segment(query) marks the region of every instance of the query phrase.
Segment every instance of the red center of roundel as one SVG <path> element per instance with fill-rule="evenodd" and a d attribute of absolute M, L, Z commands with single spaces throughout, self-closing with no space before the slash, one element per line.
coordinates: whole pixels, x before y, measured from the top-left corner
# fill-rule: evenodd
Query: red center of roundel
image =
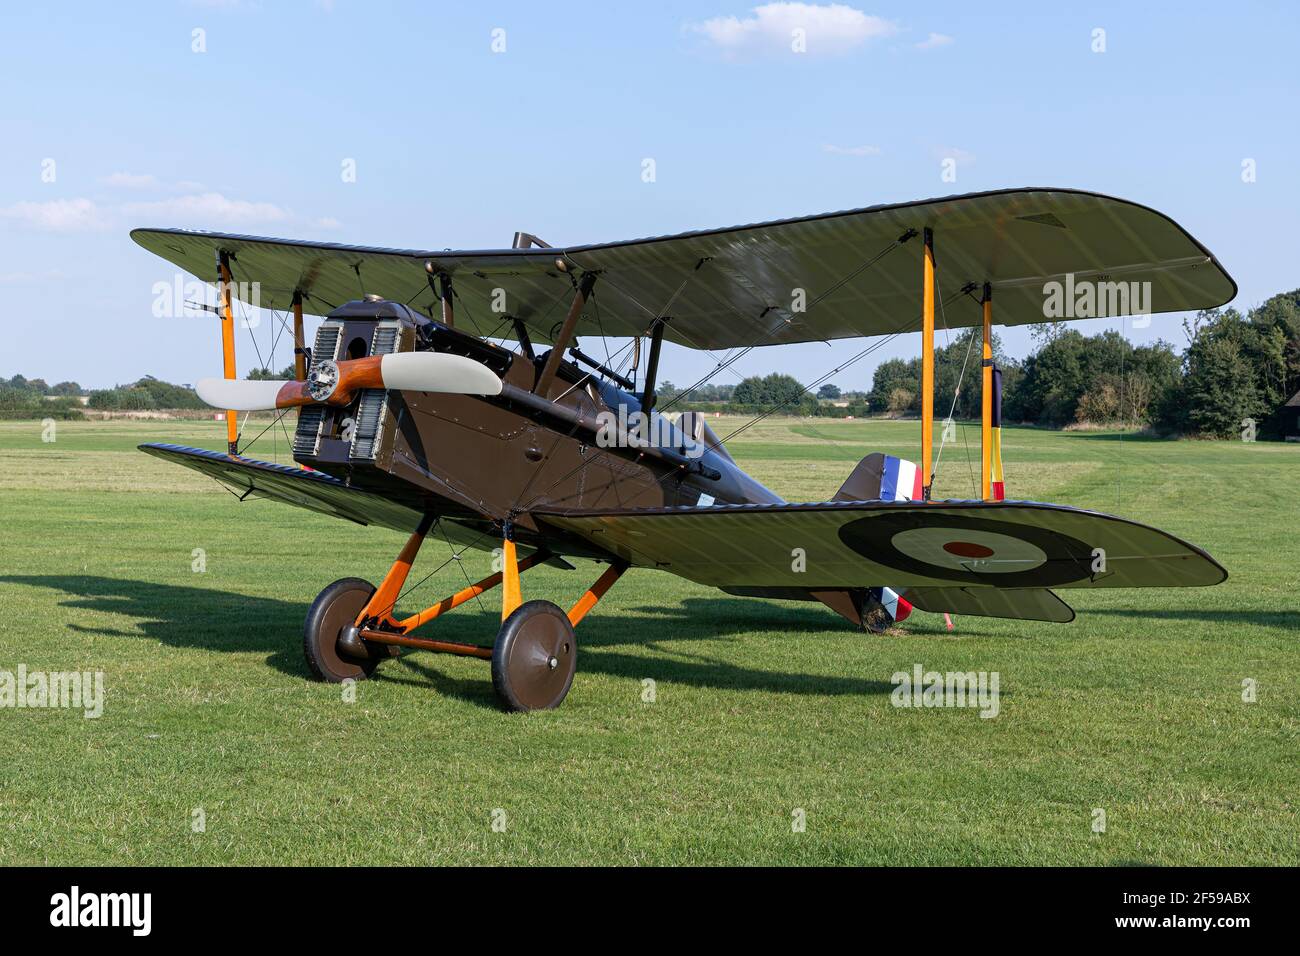
<path fill-rule="evenodd" d="M 976 543 L 956 541 L 943 544 L 943 550 L 953 555 L 968 558 L 984 558 L 991 557 L 994 553 L 993 549 Z"/>

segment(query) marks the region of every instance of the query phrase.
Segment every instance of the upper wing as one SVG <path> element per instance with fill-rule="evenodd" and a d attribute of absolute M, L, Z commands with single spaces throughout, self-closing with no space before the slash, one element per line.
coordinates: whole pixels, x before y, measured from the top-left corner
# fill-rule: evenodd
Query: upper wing
<path fill-rule="evenodd" d="M 1102 195 L 1066 189 L 1012 189 L 630 241 L 559 248 L 456 251 L 384 249 L 177 230 L 137 229 L 131 235 L 137 243 L 200 277 L 213 277 L 216 252 L 230 253 L 235 282 L 259 282 L 261 305 L 286 309 L 296 288 L 306 295 L 308 311 L 322 313 L 367 291 L 432 311 L 435 297 L 427 282 L 426 262 L 451 274 L 462 305 L 456 319 L 486 335 L 499 319 L 491 307 L 504 289 L 506 311 L 521 318 L 543 340 L 553 336 L 577 271 L 598 271 L 594 303 L 579 323 L 578 334 L 639 335 L 661 313 L 672 317 L 665 337 L 690 348 L 724 348 L 884 334 L 919 327 L 921 241 L 913 240 L 856 275 L 862 266 L 908 230 L 934 229 L 940 300 L 956 295 L 967 283 L 993 284 L 996 324 L 1012 325 L 1044 321 L 1044 283 L 1073 274 L 1076 280 L 1151 283 L 1150 311 L 1187 311 L 1216 307 L 1236 296 L 1236 285 L 1208 250 L 1171 219 L 1147 207 Z M 948 328 L 979 326 L 983 317 L 973 301 L 964 301 L 942 316 Z M 805 290 L 806 312 L 793 308 L 795 289 Z"/>
<path fill-rule="evenodd" d="M 876 502 L 754 505 L 729 505 L 599 513 L 570 511 L 538 514 L 544 522 L 575 533 L 634 565 L 661 568 L 700 583 L 717 587 L 788 587 L 822 589 L 887 585 L 896 588 L 1017 588 L 1191 586 L 1219 584 L 1228 573 L 1205 552 L 1165 532 L 1113 516 L 1061 506 L 1028 502 Z"/>

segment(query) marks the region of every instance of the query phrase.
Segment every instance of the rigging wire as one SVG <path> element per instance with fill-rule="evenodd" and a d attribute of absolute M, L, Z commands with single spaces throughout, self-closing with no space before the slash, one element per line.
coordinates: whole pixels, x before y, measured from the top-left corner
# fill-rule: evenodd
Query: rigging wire
<path fill-rule="evenodd" d="M 968 340 L 968 346 L 954 391 L 949 413 L 944 423 L 953 421 L 956 406 L 974 342 L 974 333 L 972 327 Z M 941 433 L 941 442 L 929 478 L 932 486 L 935 478 L 946 442 L 946 428 Z M 948 329 L 946 325 L 946 311 L 941 297 L 940 306 L 946 344 L 950 345 L 948 338 Z M 968 468 L 970 467 L 969 450 L 969 443 L 966 444 L 967 452 Z"/>
<path fill-rule="evenodd" d="M 452 553 L 452 558 L 460 569 L 465 579 L 467 586 L 472 587 L 474 582 L 471 581 L 469 575 L 460 559 L 459 554 L 455 553 L 455 548 L 441 521 L 437 521 L 438 528 Z M 474 596 L 481 610 L 485 610 L 480 592 Z"/>
<path fill-rule="evenodd" d="M 691 273 L 686 276 L 661 309 L 656 313 L 647 308 L 633 297 L 624 292 L 627 297 L 651 316 L 651 323 L 642 334 L 649 335 L 655 325 L 671 306 L 692 278 L 708 260 L 700 259 Z M 594 462 L 595 458 L 581 462 L 527 502 L 528 505 L 550 493 L 554 488 Z M 522 510 L 519 505 L 542 470 L 538 467 L 512 503 L 509 513 L 513 515 Z M 571 436 L 577 427 L 576 423 L 567 433 L 558 434 L 543 458 L 542 462 L 548 461 L 561 440 L 565 437 Z M 588 371 L 573 385 L 562 393 L 555 401 L 558 401 L 592 377 L 592 372 Z M 614 354 L 619 356 L 622 352 L 630 350 L 637 340 L 636 335 Z M 622 291 L 615 283 L 610 283 L 616 289 Z"/>
<path fill-rule="evenodd" d="M 699 260 L 694 268 L 679 285 L 662 309 L 656 312 L 648 307 L 635 296 L 607 275 L 602 274 L 603 284 L 614 288 L 625 298 L 644 312 L 655 322 L 665 315 L 689 282 L 703 265 L 710 261 L 710 257 L 704 257 Z M 705 352 L 716 360 L 719 355 L 698 342 L 683 327 L 677 326 L 676 333 L 688 341 L 688 347 Z M 724 301 L 722 306 L 743 320 L 748 321 L 749 317 Z M 665 410 L 676 400 L 675 398 L 659 408 Z"/>
<path fill-rule="evenodd" d="M 473 540 L 458 551 L 453 550 L 452 554 L 415 584 L 407 587 L 387 606 L 380 610 L 380 614 L 391 613 L 402 599 L 408 596 L 453 561 L 459 561 L 461 555 L 472 548 L 476 547 L 479 542 L 487 537 L 487 531 L 481 531 Z M 442 520 L 439 516 L 434 523 L 441 525 Z"/>
<path fill-rule="evenodd" d="M 481 327 L 477 319 L 473 314 L 469 307 L 468 302 L 459 292 L 454 283 L 452 283 L 451 292 L 453 298 L 458 304 L 463 306 L 465 315 L 473 326 L 475 331 L 480 337 L 488 338 L 482 335 Z"/>
<path fill-rule="evenodd" d="M 850 359 L 819 378 L 793 398 L 775 405 L 750 422 L 740 427 L 724 438 L 717 443 L 722 446 L 728 440 L 806 394 L 810 389 L 818 387 L 831 377 L 841 372 L 905 332 L 914 330 L 911 328 L 904 328 L 865 348 Z M 812 307 L 824 300 L 828 295 L 842 287 L 848 281 L 857 276 L 915 235 L 915 231 L 909 230 L 833 285 L 824 293 L 820 295 L 809 305 L 804 314 L 811 311 Z M 585 461 L 563 475 L 537 495 L 527 501 L 527 505 L 523 510 L 548 494 L 561 483 L 579 471 L 591 465 L 593 461 Z M 657 410 L 661 414 L 679 399 L 704 383 L 721 369 L 721 365 L 707 376 Z M 741 357 L 746 352 L 760 344 L 774 329 L 732 358 L 728 363 Z M 662 484 L 666 479 L 678 477 L 677 471 L 669 471 L 655 483 Z M 651 316 L 656 315 L 632 297 L 627 296 Z M 696 267 L 696 271 L 708 260 L 701 260 Z M 673 295 L 673 299 L 680 293 L 682 286 Z M 784 327 L 787 323 L 783 320 L 778 328 Z M 733 308 L 732 311 L 739 315 L 744 315 Z M 657 314 L 662 315 L 666 309 Z M 522 491 L 518 499 L 523 497 Z"/>
<path fill-rule="evenodd" d="M 766 410 L 753 420 L 744 424 L 719 441 L 723 443 L 784 407 L 796 401 L 808 392 L 856 363 L 900 335 L 916 331 L 920 320 L 919 315 L 912 325 L 891 333 L 883 339 L 867 347 L 839 366 L 833 369 L 805 387 L 801 393 Z M 950 300 L 960 294 L 960 292 L 953 295 Z"/>
<path fill-rule="evenodd" d="M 914 230 L 909 230 L 832 285 L 807 305 L 802 314 L 806 316 L 814 307 L 903 244 L 915 235 Z M 660 411 L 666 411 L 702 385 L 724 368 L 730 368 L 734 363 L 764 342 L 790 323 L 783 317 L 780 322 L 753 342 L 734 355 L 728 358 L 700 380 L 664 404 Z M 760 320 L 771 307 L 759 315 Z"/>
<path fill-rule="evenodd" d="M 846 361 L 818 378 L 807 386 L 797 395 L 773 406 L 718 440 L 717 445 L 722 447 L 728 441 L 747 430 L 781 409 L 801 398 L 811 390 L 818 387 L 823 383 L 889 343 L 899 336 L 916 330 L 920 322 L 920 315 L 913 326 L 900 329 L 866 347 Z M 662 484 L 669 479 L 678 477 L 677 472 L 668 472 L 657 480 L 656 484 Z M 954 293 L 953 298 L 960 293 Z"/>
<path fill-rule="evenodd" d="M 280 411 L 276 416 L 273 421 L 266 426 L 251 440 L 244 446 L 245 452 L 249 448 L 270 429 L 282 419 L 291 409 L 287 408 Z M 247 423 L 247 416 L 244 422 Z M 242 435 L 242 426 L 240 432 Z"/>

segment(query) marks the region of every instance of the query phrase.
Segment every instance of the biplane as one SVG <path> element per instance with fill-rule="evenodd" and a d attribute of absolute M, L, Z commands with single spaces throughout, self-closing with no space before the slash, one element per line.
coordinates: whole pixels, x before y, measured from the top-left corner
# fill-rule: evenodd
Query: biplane
<path fill-rule="evenodd" d="M 494 689 L 506 709 L 529 710 L 557 707 L 571 687 L 577 662 L 575 627 L 628 568 L 655 569 L 738 596 L 820 602 L 858 628 L 879 632 L 915 610 L 1067 623 L 1075 614 L 1057 592 L 1066 589 L 1206 586 L 1224 581 L 1227 572 L 1204 551 L 1168 533 L 1105 513 L 1002 497 L 991 327 L 1043 322 L 1046 283 L 1148 284 L 1150 312 L 1200 310 L 1233 299 L 1236 284 L 1209 251 L 1170 218 L 1142 205 L 1084 191 L 1025 187 L 622 242 L 556 247 L 520 232 L 509 248 L 465 252 L 389 249 L 168 229 L 135 229 L 135 242 L 191 273 L 217 282 L 225 376 L 197 383 L 203 401 L 226 412 L 228 447 L 224 453 L 166 444 L 141 444 L 141 450 L 207 474 L 234 491 L 410 535 L 380 584 L 349 577 L 325 586 L 307 612 L 303 638 L 309 670 L 325 682 L 366 678 L 386 658 L 411 648 L 489 659 Z M 866 338 L 876 343 L 921 331 L 919 462 L 868 453 L 828 501 L 789 502 L 742 471 L 704 417 L 657 396 L 663 342 L 710 352 L 720 370 L 756 346 Z M 933 499 L 936 314 L 944 329 L 983 328 L 981 497 L 973 500 Z M 272 382 L 236 379 L 234 303 L 254 286 L 261 306 L 293 314 L 295 378 Z M 430 535 L 458 548 L 499 549 L 500 571 L 414 614 L 395 610 L 420 548 Z M 593 559 L 608 566 L 570 609 L 523 597 L 521 576 L 541 562 L 572 568 L 569 558 Z M 499 585 L 502 624 L 491 646 L 437 639 L 425 629 L 441 615 Z M 296 468 L 241 455 L 238 412 L 297 410 L 291 446 Z M 583 350 L 581 336 L 627 340 L 621 352 L 602 361 Z M 324 316 L 310 348 L 304 342 L 303 313 Z M 875 346 L 839 363 L 838 373 Z"/>

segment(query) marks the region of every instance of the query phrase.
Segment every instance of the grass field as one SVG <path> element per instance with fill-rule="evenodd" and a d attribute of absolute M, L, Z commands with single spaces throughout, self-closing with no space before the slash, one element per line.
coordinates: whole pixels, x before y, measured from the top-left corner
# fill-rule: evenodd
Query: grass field
<path fill-rule="evenodd" d="M 1006 622 L 919 614 L 885 638 L 854 633 L 821 606 L 730 598 L 655 571 L 631 571 L 579 627 L 579 675 L 558 712 L 514 716 L 497 711 L 485 662 L 415 652 L 388 663 L 346 703 L 338 686 L 309 682 L 301 651 L 301 621 L 316 592 L 336 577 L 381 577 L 403 538 L 260 500 L 242 504 L 210 480 L 134 451 L 138 441 L 164 440 L 220 448 L 225 434 L 214 422 L 58 423 L 57 441 L 43 444 L 39 422 L 1 423 L 0 670 L 103 670 L 108 700 L 99 720 L 68 710 L 0 709 L 6 755 L 0 770 L 0 864 L 571 863 L 656 864 L 1300 864 L 1296 801 L 1300 782 L 1300 564 L 1298 554 L 1300 447 L 1271 444 L 1160 442 L 1111 433 L 1007 430 L 1005 452 L 1009 495 L 1097 508 L 1155 524 L 1208 549 L 1232 574 L 1216 589 L 1065 593 L 1080 615 L 1071 626 Z M 756 476 L 792 501 L 829 498 L 860 457 L 873 449 L 914 456 L 916 424 L 769 419 L 734 442 L 734 456 Z M 891 675 L 919 663 L 928 670 L 999 671 L 1002 712 L 988 720 L 973 709 L 901 709 L 890 706 Z M 524 577 L 524 596 L 570 605 L 599 571 L 585 562 L 573 573 L 541 567 Z M 500 607 L 486 598 L 436 622 L 440 636 L 490 644 Z M 970 430 L 973 470 L 962 438 L 944 450 L 939 495 L 969 496 L 978 472 L 978 429 Z M 417 593 L 431 602 L 465 582 L 453 564 Z M 471 578 L 488 573 L 489 555 L 466 558 Z M 445 557 L 446 545 L 425 549 L 424 566 Z M 271 458 L 271 432 L 249 453 Z M 1257 682 L 1257 702 L 1242 701 L 1246 678 Z M 656 701 L 642 701 L 644 679 L 656 681 Z M 1105 833 L 1093 832 L 1094 809 L 1106 811 Z M 206 571 L 192 570 L 194 548 L 205 550 Z M 493 830 L 493 811 L 504 811 L 505 831 Z"/>

